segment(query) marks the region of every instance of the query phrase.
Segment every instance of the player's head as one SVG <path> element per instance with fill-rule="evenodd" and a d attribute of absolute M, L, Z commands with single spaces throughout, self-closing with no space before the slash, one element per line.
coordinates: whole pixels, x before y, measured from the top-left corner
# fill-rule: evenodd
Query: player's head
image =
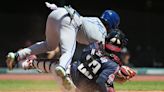
<path fill-rule="evenodd" d="M 119 16 L 115 11 L 111 10 L 105 10 L 102 15 L 101 18 L 102 20 L 106 22 L 109 27 L 110 31 L 112 29 L 118 28 L 118 27 L 120 23 L 120 17 Z"/>
<path fill-rule="evenodd" d="M 122 48 L 127 44 L 127 39 L 126 39 L 124 34 L 121 30 L 117 29 L 113 29 L 107 36 L 105 40 L 105 50 L 108 52 L 121 52 Z"/>

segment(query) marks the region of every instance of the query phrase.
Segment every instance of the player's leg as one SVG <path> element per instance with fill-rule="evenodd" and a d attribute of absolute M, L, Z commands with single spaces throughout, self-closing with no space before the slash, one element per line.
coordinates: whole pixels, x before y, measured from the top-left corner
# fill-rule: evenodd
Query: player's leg
<path fill-rule="evenodd" d="M 55 13 L 62 15 L 63 13 L 63 16 L 60 16 L 58 22 L 60 22 L 60 23 L 59 27 L 60 26 L 58 31 L 60 32 L 60 42 L 61 52 L 61 56 L 59 60 L 59 65 L 60 66 L 56 67 L 56 72 L 63 80 L 64 85 L 69 86 L 71 82 L 70 80 L 66 80 L 69 78 L 66 77 L 66 73 L 65 71 L 68 66 L 69 65 L 70 65 L 75 49 L 76 45 L 76 35 L 77 29 L 79 25 L 77 25 L 77 21 L 75 24 L 75 18 L 77 18 L 77 17 L 76 13 L 74 17 L 72 21 L 70 17 L 71 16 L 69 16 L 67 11 L 65 9 L 61 8 L 58 10 L 60 10 L 59 13 L 55 12 L 54 12 L 51 14 L 52 18 L 57 14 Z"/>
<path fill-rule="evenodd" d="M 59 44 L 59 33 L 58 29 L 59 31 L 60 22 L 58 21 L 58 17 L 62 15 L 59 14 L 58 13 L 57 11 L 59 11 L 57 10 L 55 11 L 54 11 L 48 16 L 46 26 L 46 41 L 38 42 L 35 44 L 31 46 L 18 51 L 15 53 L 9 53 L 7 57 L 7 60 L 6 60 L 8 68 L 11 69 L 14 67 L 15 63 L 18 63 L 15 61 L 19 61 L 23 59 L 27 59 L 25 58 L 32 54 L 36 54 L 35 55 L 37 54 L 44 53 L 48 51 L 54 50 Z M 53 13 L 57 13 L 58 15 L 53 15 Z"/>
<path fill-rule="evenodd" d="M 62 54 L 59 61 L 61 61 L 59 63 L 61 64 L 59 64 L 62 68 L 66 69 L 70 64 L 72 60 L 73 55 L 74 55 L 76 44 L 76 30 L 72 27 L 67 26 L 69 27 L 67 27 L 63 26 L 60 33 L 61 37 L 60 35 L 61 42 L 60 40 L 61 51 L 61 55 Z"/>
<path fill-rule="evenodd" d="M 96 83 L 100 86 L 100 90 L 103 92 L 108 92 L 106 85 L 106 83 L 110 85 L 113 84 L 114 78 L 115 78 L 115 74 L 119 69 L 119 65 L 117 63 L 110 61 L 112 62 L 107 62 L 102 64 L 103 69 L 104 69 L 100 74 L 96 81 Z"/>
<path fill-rule="evenodd" d="M 50 13 L 47 19 L 46 25 L 46 29 L 45 33 L 46 37 L 46 41 L 37 43 L 29 47 L 28 47 L 31 51 L 32 52 L 28 55 L 32 54 L 36 55 L 42 53 L 44 53 L 48 51 L 51 51 L 57 48 L 59 44 L 60 35 L 59 31 L 58 31 L 60 27 L 60 23 L 57 18 L 58 18 L 59 15 L 53 15 L 53 11 L 52 13 Z M 23 51 L 21 52 L 22 51 L 18 51 L 19 55 L 19 56 L 23 55 Z M 59 10 L 56 10 L 55 13 L 59 13 L 57 11 Z"/>
<path fill-rule="evenodd" d="M 61 52 L 61 56 L 59 60 L 59 65 L 60 66 L 56 67 L 56 71 L 59 76 L 63 78 L 64 82 L 63 82 L 65 86 L 69 87 L 70 88 L 71 88 L 71 84 L 72 85 L 70 80 L 65 80 L 66 78 L 68 79 L 68 77 L 66 75 L 66 70 L 67 68 L 70 64 L 72 60 L 73 55 L 75 50 L 76 44 L 76 31 L 74 27 L 68 24 L 69 25 L 65 25 L 61 26 L 60 33 L 60 40 Z M 68 18 L 70 17 L 65 17 Z"/>
<path fill-rule="evenodd" d="M 41 41 L 43 42 L 38 42 L 35 44 L 27 48 L 25 48 L 21 50 L 20 50 L 15 53 L 12 52 L 8 53 L 6 61 L 7 65 L 7 66 L 10 70 L 14 68 L 15 64 L 17 64 L 19 60 L 20 61 L 24 59 L 26 59 L 26 57 L 30 56 L 30 55 L 35 53 L 36 54 L 43 53 L 47 51 L 48 51 L 48 49 L 47 42 L 45 41 Z"/>
<path fill-rule="evenodd" d="M 39 42 L 29 47 L 28 47 L 31 51 L 31 53 L 29 54 L 28 52 L 29 56 L 31 54 L 38 55 L 36 54 L 44 53 L 48 51 L 51 51 L 57 48 L 59 44 L 60 35 L 59 31 L 60 27 L 60 23 L 58 18 L 62 16 L 60 15 L 59 14 L 60 9 L 59 11 L 58 9 L 50 13 L 47 19 L 46 25 L 46 29 L 45 33 L 46 37 L 46 41 L 42 42 Z M 21 51 L 18 51 L 20 58 L 22 54 L 23 56 L 25 53 L 24 54 L 22 49 Z M 55 13 L 57 14 L 54 14 Z"/>

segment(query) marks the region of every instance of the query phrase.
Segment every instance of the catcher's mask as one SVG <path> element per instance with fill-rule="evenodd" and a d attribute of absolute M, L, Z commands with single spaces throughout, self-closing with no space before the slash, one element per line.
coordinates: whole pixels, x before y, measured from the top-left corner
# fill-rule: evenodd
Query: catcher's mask
<path fill-rule="evenodd" d="M 115 52 L 121 52 L 123 46 L 124 47 L 126 45 L 128 40 L 126 39 L 124 34 L 121 30 L 117 29 L 113 29 L 106 37 L 105 42 L 105 50 L 108 52 L 112 52 L 110 51 Z"/>

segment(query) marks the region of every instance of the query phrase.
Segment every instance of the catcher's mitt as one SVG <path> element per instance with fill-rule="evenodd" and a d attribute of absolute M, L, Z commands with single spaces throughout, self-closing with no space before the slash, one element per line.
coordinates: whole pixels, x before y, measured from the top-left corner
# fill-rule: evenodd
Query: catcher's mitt
<path fill-rule="evenodd" d="M 119 70 L 116 75 L 115 81 L 119 83 L 123 83 L 130 79 L 136 75 L 136 72 L 134 70 L 127 66 L 121 66 Z"/>

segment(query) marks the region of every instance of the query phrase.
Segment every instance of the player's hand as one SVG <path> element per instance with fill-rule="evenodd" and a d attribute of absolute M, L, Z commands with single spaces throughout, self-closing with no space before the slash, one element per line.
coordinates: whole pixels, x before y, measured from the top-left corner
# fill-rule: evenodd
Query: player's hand
<path fill-rule="evenodd" d="M 11 52 L 10 51 L 6 57 L 6 59 L 7 67 L 10 69 L 8 70 L 12 70 L 16 62 L 16 53 Z"/>

